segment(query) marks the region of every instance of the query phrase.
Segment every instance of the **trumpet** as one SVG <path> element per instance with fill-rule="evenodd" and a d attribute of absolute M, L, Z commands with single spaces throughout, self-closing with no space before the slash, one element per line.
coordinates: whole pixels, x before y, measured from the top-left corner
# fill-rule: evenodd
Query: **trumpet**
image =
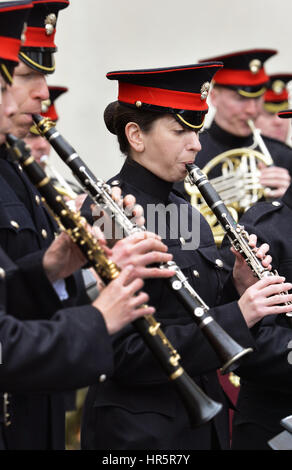
<path fill-rule="evenodd" d="M 279 274 L 276 270 L 270 271 L 266 268 L 264 268 L 260 260 L 256 256 L 249 245 L 249 235 L 244 228 L 244 226 L 236 223 L 228 209 L 204 173 L 200 170 L 198 166 L 194 164 L 186 164 L 186 168 L 188 173 L 187 178 L 189 183 L 197 186 L 207 204 L 215 215 L 217 219 L 227 235 L 232 245 L 244 258 L 254 274 L 259 280 L 267 276 L 274 276 Z M 286 313 L 286 317 L 289 324 L 292 328 L 292 306 L 291 308 L 291 312 Z M 285 302 L 285 305 L 292 305 L 292 302 Z"/>
<path fill-rule="evenodd" d="M 7 143 L 22 166 L 32 183 L 36 186 L 61 229 L 67 232 L 71 238 L 79 247 L 92 266 L 106 284 L 117 277 L 120 271 L 117 265 L 108 258 L 97 239 L 93 237 L 84 224 L 84 220 L 79 213 L 70 210 L 62 196 L 53 185 L 50 179 L 31 155 L 29 149 L 24 142 L 10 134 L 7 134 Z M 168 377 L 175 386 L 187 412 L 193 426 L 198 426 L 209 421 L 221 411 L 223 405 L 213 400 L 204 393 L 190 377 L 179 363 L 180 356 L 160 328 L 160 324 L 153 317 L 148 315 L 132 321 L 133 325 L 139 333 Z"/>
<path fill-rule="evenodd" d="M 169 269 L 175 271 L 175 275 L 164 281 L 166 281 L 192 318 L 200 328 L 219 358 L 221 366 L 221 373 L 224 374 L 236 369 L 240 360 L 247 354 L 253 352 L 252 348 L 244 348 L 235 341 L 214 319 L 210 314 L 209 308 L 190 284 L 181 269 L 172 261 L 161 265 L 161 269 Z M 40 133 L 46 137 L 65 163 L 69 166 L 73 173 L 87 193 L 95 203 L 103 208 L 115 221 L 122 230 L 126 236 L 136 232 L 144 231 L 146 227 L 139 227 L 128 218 L 124 211 L 113 200 L 111 196 L 111 187 L 96 177 L 90 170 L 71 146 L 59 133 L 55 127 L 55 123 L 38 115 L 32 115 Z"/>

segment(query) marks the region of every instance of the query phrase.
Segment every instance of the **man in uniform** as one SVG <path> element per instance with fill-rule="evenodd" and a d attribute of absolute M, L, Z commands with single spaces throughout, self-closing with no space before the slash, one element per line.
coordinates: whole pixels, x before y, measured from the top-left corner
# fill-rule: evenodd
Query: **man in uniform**
<path fill-rule="evenodd" d="M 33 125 L 24 140 L 29 145 L 32 155 L 39 164 L 44 168 L 63 195 L 70 200 L 74 200 L 78 195 L 83 193 L 83 191 L 78 184 L 72 181 L 68 181 L 50 164 L 49 159 L 50 161 L 51 146 L 49 142 L 45 137 L 41 136 L 35 124 Z M 59 117 L 55 103 L 58 98 L 68 91 L 67 87 L 51 85 L 48 86 L 49 92 L 49 99 L 44 101 L 42 104 L 42 110 L 41 115 L 45 118 L 47 118 L 57 124 Z"/>
<path fill-rule="evenodd" d="M 226 55 L 205 59 L 201 62 L 216 60 L 222 61 L 225 67 L 216 73 L 213 82 L 213 87 L 210 93 L 211 103 L 216 109 L 214 119 L 210 127 L 199 136 L 202 147 L 196 158 L 196 163 L 201 169 L 216 156 L 228 150 L 246 147 L 251 147 L 260 150 L 254 140 L 254 136 L 247 122 L 249 120 L 255 121 L 261 112 L 263 99 L 269 80 L 264 68 L 265 62 L 277 52 L 275 50 L 263 49 L 256 49 L 237 52 Z M 292 149 L 280 141 L 267 137 L 262 137 L 274 162 L 274 166 L 261 169 L 260 183 L 270 189 L 269 196 L 276 198 L 281 197 L 289 186 L 292 173 Z M 211 178 L 221 175 L 220 165 L 213 169 L 207 174 Z M 184 191 L 182 182 L 177 187 L 180 191 Z"/>
<path fill-rule="evenodd" d="M 53 393 L 96 382 L 100 371 L 111 373 L 112 365 L 110 335 L 129 321 L 126 303 L 120 312 L 121 300 L 131 303 L 130 312 L 134 309 L 132 296 L 136 288 L 132 289 L 128 283 L 144 271 L 144 275 L 155 275 L 153 268 L 145 268 L 142 249 L 139 266 L 133 270 L 126 269 L 117 286 L 109 285 L 103 292 L 93 305 L 71 308 L 62 312 L 64 305 L 58 289 L 54 283 L 67 277 L 85 261 L 74 263 L 72 255 L 77 250 L 63 233 L 48 249 L 44 249 L 50 244 L 48 233 L 41 233 L 42 239 L 37 232 L 38 217 L 47 222 L 49 228 L 53 225 L 41 204 L 39 196 L 19 169 L 8 157 L 2 146 L 0 206 L 0 229 L 2 241 L 10 255 L 0 250 L 1 297 L 0 338 L 4 363 L 1 367 L 1 391 L 8 390 L 16 393 L 1 395 L 1 428 L 0 447 L 11 449 L 55 449 L 64 447 L 64 409 L 62 393 Z M 17 110 L 3 79 L 11 85 L 13 70 L 18 61 L 17 55 L 26 11 L 33 6 L 30 1 L 0 2 L 0 52 L 1 88 L 4 103 L 9 96 L 9 107 L 3 104 L 0 114 L 0 135 L 2 144 L 10 126 L 9 120 Z M 17 115 L 19 127 L 31 121 L 31 116 Z M 33 2 L 47 9 L 47 3 L 57 6 L 63 2 Z M 23 322 L 9 316 L 5 312 L 24 320 L 33 320 Z M 75 373 L 67 374 L 70 369 L 81 375 L 77 378 Z M 131 264 L 131 257 L 128 250 L 126 258 Z M 44 51 L 45 62 L 48 66 L 48 58 Z M 30 59 L 27 50 L 24 58 L 35 61 Z M 121 259 L 122 247 L 117 251 Z M 140 309 L 135 311 L 134 315 L 142 313 Z M 38 79 L 42 82 L 42 77 L 33 76 Z M 116 297 L 119 289 L 121 296 Z M 117 305 L 111 303 L 114 298 Z M 5 287 L 3 281 L 5 276 L 6 280 Z M 166 253 L 160 254 L 165 258 Z M 159 244 L 159 240 L 152 238 Z M 85 360 L 87 365 L 81 364 Z M 33 394 L 28 391 L 39 392 Z"/>
<path fill-rule="evenodd" d="M 255 331 L 257 348 L 253 355 L 252 360 L 248 359 L 235 371 L 240 377 L 241 386 L 233 421 L 232 446 L 233 450 L 266 450 L 271 449 L 268 444 L 269 440 L 282 431 L 280 421 L 292 413 L 292 362 L 291 358 L 292 340 L 292 316 L 283 316 L 280 321 L 273 316 L 264 319 Z M 259 243 L 265 242 L 269 243 L 273 268 L 289 282 L 292 278 L 292 252 L 291 248 L 292 226 L 292 183 L 280 201 L 264 202 L 259 202 L 249 209 L 241 218 L 240 223 L 243 224 L 248 233 L 256 233 Z M 221 253 L 225 260 L 225 266 L 229 263 L 232 270 L 233 257 L 230 253 L 227 239 L 223 243 L 224 249 Z M 278 116 L 292 118 L 292 111 L 281 111 Z"/>
<path fill-rule="evenodd" d="M 270 79 L 267 90 L 264 95 L 264 100 L 263 107 L 255 122 L 256 126 L 260 129 L 263 135 L 279 140 L 291 146 L 290 138 L 291 140 L 291 123 L 289 119 L 281 119 L 277 113 L 281 111 L 286 110 L 289 106 L 289 92 L 288 85 L 292 78 L 292 73 L 276 73 L 269 75 L 269 79 Z"/>

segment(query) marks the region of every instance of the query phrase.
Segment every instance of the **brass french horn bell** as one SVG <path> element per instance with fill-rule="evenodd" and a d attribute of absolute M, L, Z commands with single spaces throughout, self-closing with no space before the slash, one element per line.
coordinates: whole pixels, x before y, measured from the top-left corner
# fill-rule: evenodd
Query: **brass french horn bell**
<path fill-rule="evenodd" d="M 259 130 L 255 128 L 253 122 L 249 119 L 248 124 L 253 133 L 255 141 L 262 151 L 260 152 L 251 148 L 237 148 L 226 151 L 216 156 L 205 165 L 202 170 L 208 178 L 209 171 L 219 167 L 220 172 L 220 176 L 214 178 L 208 179 L 230 211 L 235 221 L 238 221 L 240 215 L 263 197 L 265 196 L 265 189 L 260 183 L 260 171 L 257 164 L 261 162 L 268 166 L 273 165 L 273 161 L 260 135 Z M 192 185 L 185 181 L 184 187 L 191 200 L 191 204 L 199 210 L 206 219 L 210 226 L 214 237 L 215 243 L 220 247 L 224 234 L 223 230 L 214 215 L 205 202 L 196 186 Z"/>

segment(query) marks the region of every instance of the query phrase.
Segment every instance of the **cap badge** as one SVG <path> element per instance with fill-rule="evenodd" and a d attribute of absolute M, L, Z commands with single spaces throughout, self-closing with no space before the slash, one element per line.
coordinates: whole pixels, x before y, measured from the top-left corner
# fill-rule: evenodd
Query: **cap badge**
<path fill-rule="evenodd" d="M 262 64 L 260 60 L 258 59 L 253 59 L 251 62 L 250 60 L 249 67 L 252 74 L 257 74 L 261 68 L 262 66 Z"/>
<path fill-rule="evenodd" d="M 281 94 L 283 91 L 285 87 L 285 83 L 281 80 L 275 80 L 272 85 L 272 90 L 273 90 L 275 94 Z"/>
<path fill-rule="evenodd" d="M 26 40 L 26 36 L 27 24 L 28 23 L 24 22 L 23 29 L 21 35 L 21 44 L 24 44 Z"/>
<path fill-rule="evenodd" d="M 41 104 L 41 111 L 42 113 L 46 113 L 48 111 L 49 107 L 51 104 L 51 100 L 49 99 L 45 100 L 43 100 Z"/>
<path fill-rule="evenodd" d="M 206 98 L 207 98 L 210 87 L 210 83 L 209 82 L 205 82 L 201 87 L 201 101 L 206 100 Z"/>
<path fill-rule="evenodd" d="M 48 15 L 47 16 L 45 19 L 45 30 L 47 35 L 52 35 L 54 31 L 57 19 L 55 14 L 53 13 L 52 13 Z"/>

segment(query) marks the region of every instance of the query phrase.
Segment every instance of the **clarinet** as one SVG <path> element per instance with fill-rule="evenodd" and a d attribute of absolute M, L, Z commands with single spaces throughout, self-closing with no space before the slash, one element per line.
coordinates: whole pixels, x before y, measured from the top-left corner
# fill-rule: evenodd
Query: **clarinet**
<path fill-rule="evenodd" d="M 31 181 L 39 191 L 44 202 L 56 220 L 61 230 L 66 231 L 70 237 L 78 246 L 86 258 L 104 282 L 106 284 L 118 277 L 120 270 L 116 264 L 108 258 L 99 242 L 86 228 L 85 219 L 75 212 L 69 209 L 64 198 L 54 186 L 44 171 L 31 155 L 30 150 L 23 141 L 8 133 L 6 139 L 7 143 Z M 209 398 L 186 372 L 180 364 L 180 356 L 160 328 L 160 324 L 155 319 L 153 315 L 146 315 L 133 321 L 132 324 L 139 333 L 168 377 L 175 386 L 188 414 L 192 426 L 198 426 L 211 420 L 221 411 L 223 405 Z"/>
<path fill-rule="evenodd" d="M 194 164 L 186 164 L 186 167 L 188 174 L 186 178 L 191 185 L 196 185 L 208 205 L 213 212 L 219 222 L 226 233 L 234 249 L 241 254 L 251 269 L 254 275 L 259 279 L 261 279 L 267 276 L 274 276 L 279 274 L 276 270 L 270 271 L 262 265 L 261 261 L 256 256 L 249 244 L 249 235 L 243 225 L 238 224 L 233 218 L 228 209 L 204 173 Z M 285 314 L 286 318 L 290 326 L 292 327 L 292 307 L 291 312 Z M 292 305 L 292 302 L 288 301 L 284 305 Z M 282 291 L 281 295 L 285 295 Z"/>
<path fill-rule="evenodd" d="M 175 271 L 175 275 L 170 278 L 165 280 L 177 296 L 188 312 L 198 325 L 215 351 L 222 365 L 220 370 L 222 374 L 227 373 L 236 369 L 241 359 L 247 354 L 252 352 L 253 348 L 244 348 L 235 341 L 214 319 L 209 312 L 209 308 L 193 288 L 182 271 L 172 260 L 171 262 L 161 264 L 161 269 L 168 269 Z M 130 235 L 136 232 L 146 231 L 145 227 L 141 227 L 131 221 L 120 207 L 111 197 L 111 187 L 93 174 L 80 157 L 75 150 L 60 134 L 56 128 L 54 122 L 47 118 L 34 114 L 33 118 L 37 126 L 39 131 L 50 143 L 60 157 L 69 167 L 85 191 L 97 205 L 101 206 L 118 225 L 123 231 L 126 236 Z"/>

